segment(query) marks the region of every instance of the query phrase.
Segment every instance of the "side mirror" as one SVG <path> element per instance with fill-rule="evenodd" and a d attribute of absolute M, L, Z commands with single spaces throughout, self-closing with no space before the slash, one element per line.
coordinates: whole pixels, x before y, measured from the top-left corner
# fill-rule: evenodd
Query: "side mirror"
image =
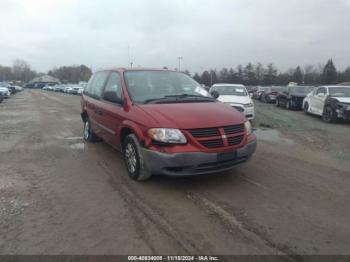
<path fill-rule="evenodd" d="M 212 91 L 211 93 L 212 97 L 216 99 L 220 96 L 219 92 L 215 91 Z"/>
<path fill-rule="evenodd" d="M 110 91 L 108 91 L 104 93 L 103 98 L 105 100 L 113 103 L 122 104 L 122 100 L 121 98 L 117 96 L 116 92 Z"/>

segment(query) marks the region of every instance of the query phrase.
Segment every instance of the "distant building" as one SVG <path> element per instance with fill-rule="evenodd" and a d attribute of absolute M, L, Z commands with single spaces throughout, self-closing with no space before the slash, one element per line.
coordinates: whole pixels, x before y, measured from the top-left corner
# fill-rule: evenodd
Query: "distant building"
<path fill-rule="evenodd" d="M 29 83 L 25 86 L 28 88 L 41 88 L 47 85 L 53 86 L 54 85 L 60 84 L 60 80 L 51 76 L 47 75 L 42 75 L 44 76 L 37 77 L 28 82 Z"/>

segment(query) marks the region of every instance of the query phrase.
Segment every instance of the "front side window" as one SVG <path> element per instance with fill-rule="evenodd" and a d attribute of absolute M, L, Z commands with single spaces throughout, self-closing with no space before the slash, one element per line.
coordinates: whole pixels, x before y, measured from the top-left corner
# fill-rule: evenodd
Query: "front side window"
<path fill-rule="evenodd" d="M 120 76 L 119 73 L 113 72 L 112 72 L 107 82 L 106 86 L 104 90 L 104 93 L 110 92 L 114 92 L 115 93 L 117 97 L 121 98 L 123 97 L 123 93 L 120 80 Z"/>
<path fill-rule="evenodd" d="M 318 95 L 319 94 L 326 94 L 326 88 L 322 87 L 318 89 L 316 94 Z"/>
<path fill-rule="evenodd" d="M 165 71 L 128 71 L 124 73 L 125 81 L 130 95 L 134 103 L 147 103 L 150 101 L 161 100 L 164 102 L 169 102 L 175 100 L 180 103 L 180 100 L 188 100 L 189 98 L 204 99 L 208 100 L 209 94 L 206 90 L 201 87 L 199 83 L 198 83 L 188 76 L 182 73 Z"/>
<path fill-rule="evenodd" d="M 109 72 L 105 71 L 107 72 L 98 72 L 94 77 L 91 84 L 91 92 L 88 93 L 93 97 L 98 99 L 101 98 L 104 85 L 105 85 Z"/>

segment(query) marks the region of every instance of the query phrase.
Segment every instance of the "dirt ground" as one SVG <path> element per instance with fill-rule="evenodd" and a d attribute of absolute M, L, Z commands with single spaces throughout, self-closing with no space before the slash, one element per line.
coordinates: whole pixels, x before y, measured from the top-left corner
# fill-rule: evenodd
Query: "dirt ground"
<path fill-rule="evenodd" d="M 133 182 L 129 179 L 120 153 L 103 143 L 85 144 L 82 139 L 79 97 L 37 90 L 26 90 L 0 104 L 0 254 L 265 254 L 350 254 L 350 123 L 343 123 L 332 125 L 323 123 L 319 118 L 277 108 L 273 105 L 256 103 L 257 118 L 255 124 L 259 142 L 257 152 L 250 162 L 224 174 L 185 178 L 173 178 L 158 176 L 144 183 Z"/>

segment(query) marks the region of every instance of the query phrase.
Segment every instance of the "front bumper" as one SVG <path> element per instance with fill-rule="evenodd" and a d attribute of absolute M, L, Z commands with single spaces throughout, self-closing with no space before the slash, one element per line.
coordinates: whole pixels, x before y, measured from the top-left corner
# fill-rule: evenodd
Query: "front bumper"
<path fill-rule="evenodd" d="M 345 120 L 350 120 L 350 106 L 349 104 L 346 108 L 338 109 L 336 110 L 337 114 L 337 117 L 340 118 L 341 118 Z"/>
<path fill-rule="evenodd" d="M 182 153 L 168 154 L 150 150 L 143 148 L 142 152 L 144 159 L 144 165 L 147 170 L 153 174 L 162 174 L 172 176 L 185 176 L 217 173 L 229 170 L 235 166 L 249 160 L 256 150 L 257 144 L 256 139 L 243 147 L 235 151 L 237 156 L 233 159 L 222 161 L 218 161 L 218 153 L 210 153 L 198 152 Z"/>

